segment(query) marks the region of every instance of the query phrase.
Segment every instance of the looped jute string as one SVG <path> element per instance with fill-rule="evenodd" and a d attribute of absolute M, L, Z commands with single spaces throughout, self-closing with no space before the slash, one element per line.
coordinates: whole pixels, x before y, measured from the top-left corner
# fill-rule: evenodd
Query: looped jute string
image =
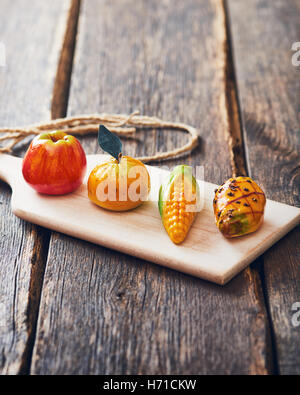
<path fill-rule="evenodd" d="M 87 134 L 98 133 L 99 128 L 99 124 L 103 124 L 112 132 L 122 136 L 132 136 L 136 132 L 138 128 L 143 129 L 151 129 L 155 128 L 164 129 L 182 130 L 189 134 L 189 141 L 181 147 L 151 156 L 147 156 L 136 158 L 144 162 L 150 162 L 169 159 L 193 150 L 198 144 L 198 136 L 195 128 L 191 126 L 182 123 L 166 122 L 155 117 L 141 116 L 137 111 L 129 115 L 119 114 L 105 114 L 81 115 L 52 120 L 48 122 L 32 125 L 26 127 L 8 128 L 4 128 L 0 129 L 0 142 L 4 141 L 8 143 L 0 148 L 0 152 L 5 153 L 11 152 L 14 146 L 30 135 L 37 135 L 43 132 L 55 130 L 61 130 L 69 134 L 82 136 Z"/>

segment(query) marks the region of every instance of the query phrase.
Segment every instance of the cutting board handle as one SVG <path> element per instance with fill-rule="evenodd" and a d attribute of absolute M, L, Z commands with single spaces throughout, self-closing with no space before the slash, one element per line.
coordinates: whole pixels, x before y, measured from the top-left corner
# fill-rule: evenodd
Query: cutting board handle
<path fill-rule="evenodd" d="M 19 158 L 6 154 L 0 154 L 0 179 L 4 181 L 10 185 L 11 186 L 13 186 L 15 181 L 18 179 L 18 175 L 21 170 L 21 166 L 22 160 Z"/>

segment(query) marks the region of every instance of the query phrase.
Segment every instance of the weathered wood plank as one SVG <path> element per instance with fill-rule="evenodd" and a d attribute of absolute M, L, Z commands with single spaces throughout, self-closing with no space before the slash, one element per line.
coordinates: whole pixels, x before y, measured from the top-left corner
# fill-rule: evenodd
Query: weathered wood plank
<path fill-rule="evenodd" d="M 6 67 L 0 67 L 0 84 L 1 88 L 0 103 L 0 124 L 4 126 L 15 126 L 50 118 L 51 100 L 53 87 L 61 48 L 68 9 L 70 1 L 51 0 L 47 1 L 34 0 L 29 4 L 21 0 L 12 1 L 4 0 L 1 2 L 0 23 L 0 38 L 6 49 Z M 0 373 L 5 374 L 25 373 L 28 369 L 28 361 L 32 347 L 33 336 L 36 324 L 40 291 L 49 236 L 43 233 L 42 229 L 19 220 L 10 213 L 10 189 L 1 181 L 0 186 L 0 230 L 1 234 L 0 243 Z M 15 153 L 22 155 L 26 146 L 24 143 Z"/>
<path fill-rule="evenodd" d="M 285 1 L 281 0 L 253 0 L 245 2 L 241 0 L 228 0 L 231 19 L 231 25 L 236 63 L 237 81 L 240 98 L 249 169 L 251 176 L 263 186 L 269 198 L 300 207 L 300 132 L 300 81 L 299 76 L 300 68 L 292 65 L 292 44 L 300 39 L 300 3 L 296 0 Z M 300 327 L 292 327 L 292 305 L 300 300 L 300 229 L 297 228 L 264 255 L 264 279 L 274 334 L 274 341 L 277 352 L 279 372 L 283 374 L 300 374 Z"/>
<path fill-rule="evenodd" d="M 266 315 L 258 276 L 250 270 L 245 271 L 227 286 L 223 288 L 134 258 L 61 235 L 53 233 L 45 275 L 36 341 L 32 362 L 32 374 L 87 374 L 248 373 L 267 373 L 269 369 Z M 192 155 L 184 159 L 185 163 L 205 165 L 205 179 L 220 183 L 231 174 L 230 155 L 225 137 L 228 130 L 226 99 L 226 38 L 223 6 L 219 0 L 155 1 L 120 1 L 90 0 L 83 2 L 79 28 L 79 34 L 68 114 L 96 112 L 118 112 L 127 113 L 137 109 L 146 114 L 189 123 L 197 127 L 201 136 L 200 146 Z M 125 152 L 130 155 L 152 153 L 156 150 L 165 150 L 183 142 L 184 135 L 155 131 L 137 134 L 137 140 L 126 140 Z M 99 152 L 96 137 L 84 139 L 83 143 L 88 153 Z M 179 159 L 168 163 L 169 167 L 183 161 Z"/>

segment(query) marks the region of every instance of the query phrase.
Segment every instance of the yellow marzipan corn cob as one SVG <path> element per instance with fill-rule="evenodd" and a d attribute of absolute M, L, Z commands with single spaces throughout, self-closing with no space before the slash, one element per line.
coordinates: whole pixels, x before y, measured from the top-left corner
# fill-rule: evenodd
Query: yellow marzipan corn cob
<path fill-rule="evenodd" d="M 159 208 L 163 224 L 170 238 L 175 244 L 179 244 L 183 242 L 187 235 L 197 214 L 197 204 L 199 197 L 199 189 L 196 181 L 192 174 L 191 167 L 182 165 L 176 167 L 171 174 L 167 182 L 161 186 L 159 198 Z"/>

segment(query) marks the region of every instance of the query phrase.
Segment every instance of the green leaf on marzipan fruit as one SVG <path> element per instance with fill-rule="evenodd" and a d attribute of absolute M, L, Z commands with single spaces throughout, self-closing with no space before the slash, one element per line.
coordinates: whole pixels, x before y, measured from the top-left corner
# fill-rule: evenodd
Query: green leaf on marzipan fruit
<path fill-rule="evenodd" d="M 120 139 L 114 134 L 107 129 L 104 125 L 100 125 L 99 128 L 98 137 L 98 141 L 99 145 L 103 150 L 111 155 L 116 159 L 119 160 L 120 156 L 122 152 L 122 143 Z"/>

